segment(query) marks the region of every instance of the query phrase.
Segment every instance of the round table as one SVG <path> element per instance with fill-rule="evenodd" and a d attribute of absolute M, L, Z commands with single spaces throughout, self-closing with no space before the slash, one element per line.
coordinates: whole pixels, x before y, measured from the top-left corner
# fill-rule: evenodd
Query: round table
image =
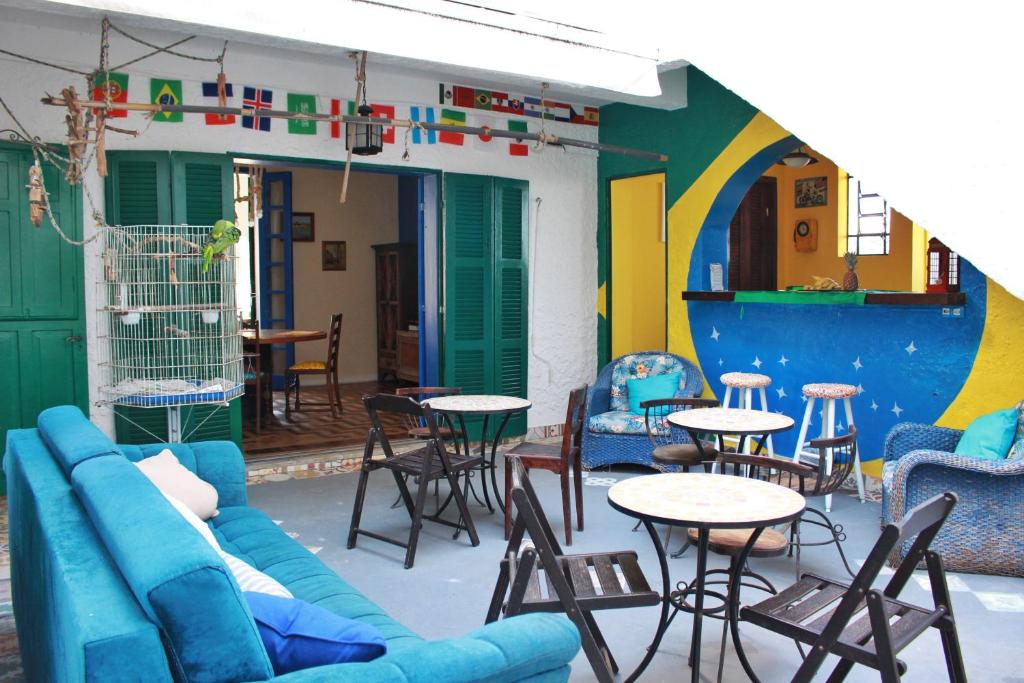
<path fill-rule="evenodd" d="M 687 430 L 700 451 L 704 453 L 701 441 L 697 435 L 701 433 L 714 434 L 718 437 L 720 449 L 724 446 L 723 441 L 725 435 L 735 435 L 740 437 L 736 450 L 743 453 L 744 439 L 749 436 L 762 436 L 754 454 L 760 454 L 768 435 L 790 429 L 795 425 L 794 420 L 786 415 L 758 410 L 716 407 L 718 408 L 696 408 L 670 413 L 666 419 L 670 424 Z"/>
<path fill-rule="evenodd" d="M 241 334 L 244 343 L 255 344 L 258 340 L 261 367 L 265 367 L 268 374 L 272 378 L 274 373 L 273 351 L 270 346 L 293 343 L 324 340 L 328 334 L 322 330 L 302 330 L 271 328 L 260 328 L 257 335 L 257 329 L 242 329 Z M 273 416 L 273 380 L 271 379 L 268 395 L 268 406 L 265 417 L 269 418 Z"/>
<path fill-rule="evenodd" d="M 499 395 L 485 395 L 457 394 L 426 399 L 422 402 L 434 410 L 456 416 L 463 435 L 466 452 L 469 453 L 469 435 L 465 425 L 465 417 L 483 416 L 480 444 L 482 489 L 484 494 L 484 504 L 492 512 L 486 481 L 486 470 L 490 468 L 490 477 L 495 500 L 503 512 L 504 506 L 497 483 L 495 463 L 497 446 L 500 442 L 501 434 L 513 414 L 527 410 L 532 407 L 532 403 L 525 399 Z M 502 416 L 492 443 L 490 459 L 487 458 L 487 432 L 490 416 Z"/>
<path fill-rule="evenodd" d="M 738 606 L 739 573 L 756 541 L 765 527 L 789 522 L 799 517 L 805 507 L 805 499 L 799 493 L 772 483 L 736 476 L 705 473 L 665 473 L 636 477 L 619 482 L 609 489 L 608 502 L 611 507 L 642 522 L 650 535 L 658 556 L 663 582 L 662 609 L 657 631 L 644 659 L 627 681 L 635 680 L 647 666 L 655 654 L 669 622 L 671 586 L 666 552 L 653 523 L 698 529 L 697 571 L 693 610 L 694 619 L 690 651 L 692 682 L 698 682 L 700 675 L 700 654 L 709 533 L 710 529 L 755 529 L 735 564 L 736 570 L 730 577 L 728 614 L 733 623 L 733 638 L 740 653 L 735 617 Z"/>

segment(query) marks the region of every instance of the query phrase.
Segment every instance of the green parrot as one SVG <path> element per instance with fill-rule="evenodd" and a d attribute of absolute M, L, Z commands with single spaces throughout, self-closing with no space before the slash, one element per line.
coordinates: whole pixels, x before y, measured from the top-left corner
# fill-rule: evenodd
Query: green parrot
<path fill-rule="evenodd" d="M 223 253 L 239 240 L 241 232 L 231 221 L 221 219 L 217 221 L 212 228 L 207 242 L 203 249 L 203 273 L 207 272 L 214 256 Z"/>

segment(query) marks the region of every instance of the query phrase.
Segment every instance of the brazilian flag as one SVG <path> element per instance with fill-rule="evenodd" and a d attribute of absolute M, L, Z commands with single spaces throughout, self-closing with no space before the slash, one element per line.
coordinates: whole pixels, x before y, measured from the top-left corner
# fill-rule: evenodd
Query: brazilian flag
<path fill-rule="evenodd" d="M 151 78 L 151 103 L 156 104 L 169 104 L 178 105 L 182 104 L 182 82 L 178 80 L 170 80 Z M 155 121 L 162 122 L 183 122 L 183 112 L 160 112 L 155 115 Z"/>

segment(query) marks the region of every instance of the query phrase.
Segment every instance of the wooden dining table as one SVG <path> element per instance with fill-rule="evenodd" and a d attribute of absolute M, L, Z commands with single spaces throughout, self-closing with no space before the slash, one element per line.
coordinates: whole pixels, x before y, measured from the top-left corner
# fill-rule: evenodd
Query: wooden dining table
<path fill-rule="evenodd" d="M 293 343 L 324 340 L 328 336 L 325 330 L 306 330 L 271 328 L 259 328 L 258 336 L 261 366 L 266 368 L 272 378 L 274 374 L 272 346 Z M 241 332 L 244 344 L 254 344 L 257 340 L 257 329 L 243 329 Z M 271 381 L 270 394 L 272 398 L 273 384 Z"/>

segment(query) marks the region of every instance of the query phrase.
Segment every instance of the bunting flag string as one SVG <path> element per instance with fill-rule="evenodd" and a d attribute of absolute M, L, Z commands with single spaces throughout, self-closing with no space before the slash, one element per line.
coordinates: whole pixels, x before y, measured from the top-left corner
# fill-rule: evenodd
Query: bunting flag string
<path fill-rule="evenodd" d="M 439 86 L 439 104 L 449 106 L 517 115 L 582 125 L 599 126 L 599 109 L 593 106 L 575 105 L 530 96 L 513 97 L 503 92 L 442 83 Z"/>

